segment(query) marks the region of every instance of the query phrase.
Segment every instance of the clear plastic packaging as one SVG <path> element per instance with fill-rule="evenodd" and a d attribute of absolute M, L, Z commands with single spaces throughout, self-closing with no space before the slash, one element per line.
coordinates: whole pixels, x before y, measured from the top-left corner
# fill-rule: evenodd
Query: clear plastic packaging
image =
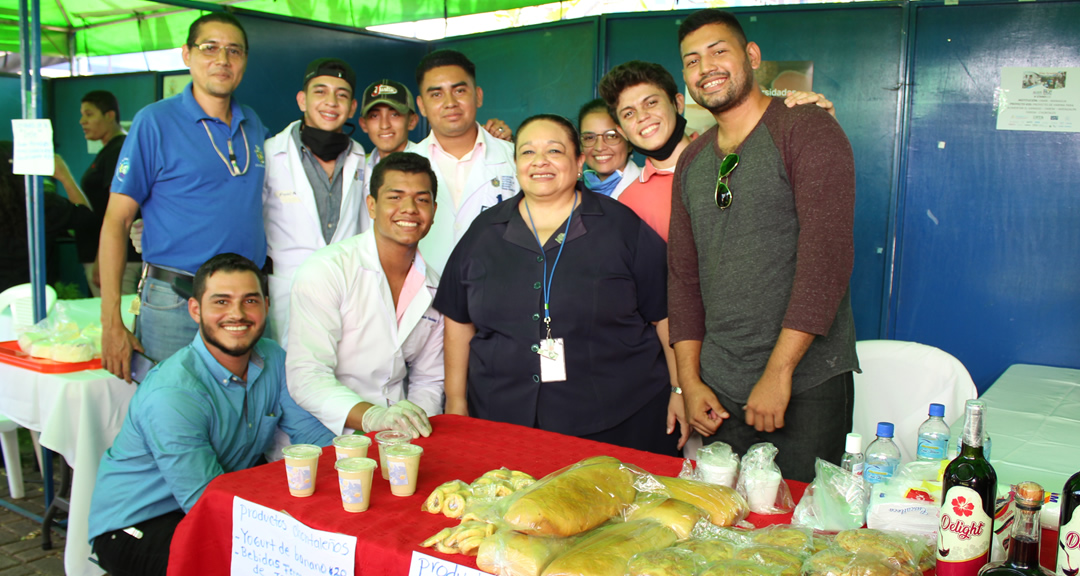
<path fill-rule="evenodd" d="M 695 480 L 643 474 L 639 477 L 635 486 L 639 491 L 657 493 L 692 504 L 705 511 L 708 515 L 710 522 L 717 526 L 732 526 L 744 520 L 749 511 L 745 499 L 732 489 L 725 486 L 715 485 Z"/>
<path fill-rule="evenodd" d="M 710 518 L 707 513 L 693 504 L 671 498 L 654 497 L 640 499 L 625 510 L 624 518 L 628 521 L 650 519 L 654 520 L 666 526 L 675 532 L 679 540 L 684 540 L 689 538 L 693 528 L 699 520 Z"/>
<path fill-rule="evenodd" d="M 806 576 L 915 576 L 919 575 L 909 566 L 898 566 L 883 555 L 870 552 L 860 553 L 851 552 L 839 547 L 834 547 L 818 553 L 807 560 L 802 567 L 802 573 Z"/>
<path fill-rule="evenodd" d="M 476 559 L 478 567 L 483 571 L 500 576 L 540 576 L 549 563 L 576 542 L 576 538 L 555 538 L 525 535 L 512 530 L 502 530 L 484 539 L 480 545 Z"/>
<path fill-rule="evenodd" d="M 627 576 L 691 576 L 697 573 L 705 567 L 707 563 L 703 557 L 696 553 L 686 550 L 675 548 L 664 549 L 640 553 L 632 557 L 628 563 L 626 572 Z"/>
<path fill-rule="evenodd" d="M 676 545 L 675 548 L 689 551 L 698 554 L 708 563 L 733 559 L 736 551 L 736 547 L 733 543 L 721 540 L 701 539 L 690 539 Z"/>
<path fill-rule="evenodd" d="M 496 508 L 508 526 L 523 533 L 534 535 L 563 537 L 576 535 L 591 529 L 619 514 L 634 501 L 637 491 L 634 487 L 634 479 L 643 472 L 625 465 L 615 458 L 603 456 L 586 459 L 549 475 L 524 489 L 502 500 Z"/>
<path fill-rule="evenodd" d="M 735 560 L 745 560 L 754 562 L 762 566 L 778 570 L 781 576 L 799 576 L 804 559 L 804 557 L 789 550 L 772 546 L 751 546 L 737 550 Z"/>
<path fill-rule="evenodd" d="M 861 478 L 822 459 L 817 459 L 815 466 L 816 474 L 814 481 L 808 486 L 793 515 L 792 523 L 815 530 L 826 531 L 836 531 L 860 528 L 864 526 L 869 498 L 869 487 Z"/>
<path fill-rule="evenodd" d="M 834 541 L 836 546 L 853 553 L 863 553 L 878 554 L 887 558 L 894 564 L 897 570 L 905 570 L 920 573 L 919 564 L 932 556 L 932 550 L 925 539 L 899 533 L 870 529 L 860 529 L 858 530 L 849 530 L 838 533 Z"/>
<path fill-rule="evenodd" d="M 697 576 L 781 576 L 781 570 L 777 568 L 760 564 L 756 562 L 745 560 L 723 560 L 709 565 Z"/>
<path fill-rule="evenodd" d="M 721 442 L 715 442 L 699 449 L 697 455 L 697 465 L 698 479 L 707 483 L 721 485 L 731 488 L 735 488 L 739 470 L 739 457 L 728 444 Z"/>
<path fill-rule="evenodd" d="M 585 574 L 592 576 L 625 576 L 627 569 L 628 559 L 639 553 L 666 548 L 676 542 L 676 534 L 666 527 L 652 520 L 641 520 L 613 524 L 599 528 L 584 536 L 567 551 L 552 561 L 543 572 L 545 576 L 579 576 Z"/>
<path fill-rule="evenodd" d="M 745 498 L 751 512 L 766 515 L 790 513 L 794 508 L 794 503 L 789 490 L 775 461 L 778 449 L 770 443 L 758 443 L 748 449 L 742 460 L 742 470 L 738 478 L 737 489 L 738 493 Z"/>
<path fill-rule="evenodd" d="M 803 527 L 788 525 L 771 525 L 751 532 L 750 536 L 755 544 L 782 548 L 792 552 L 804 559 L 814 553 L 813 531 Z"/>
<path fill-rule="evenodd" d="M 60 362 L 74 363 L 87 362 L 100 355 L 100 324 L 92 323 L 82 331 L 77 323 L 70 319 L 66 307 L 63 303 L 58 303 L 48 317 L 32 326 L 19 326 L 15 328 L 20 349 L 35 358 L 42 358 Z"/>

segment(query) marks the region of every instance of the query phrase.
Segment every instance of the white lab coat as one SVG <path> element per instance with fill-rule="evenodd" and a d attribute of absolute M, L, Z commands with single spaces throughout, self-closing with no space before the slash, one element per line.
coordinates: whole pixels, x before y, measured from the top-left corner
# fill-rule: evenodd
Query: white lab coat
<path fill-rule="evenodd" d="M 364 189 L 364 193 L 365 197 L 370 194 L 370 189 L 371 179 L 375 165 L 382 159 L 379 150 L 376 149 L 367 154 L 365 162 L 365 170 L 364 174 L 365 178 Z M 362 231 L 371 228 L 371 219 L 366 207 L 362 211 L 361 221 Z M 420 154 L 420 148 L 419 144 L 408 141 L 403 152 L 407 152 Z"/>
<path fill-rule="evenodd" d="M 612 193 L 610 197 L 616 200 L 632 183 L 640 178 L 643 170 L 631 160 L 629 160 L 623 170 L 621 179 Z"/>
<path fill-rule="evenodd" d="M 437 197 L 438 206 L 432 226 L 428 234 L 419 244 L 420 250 L 424 253 L 428 263 L 441 274 L 452 250 L 481 211 L 517 194 L 520 189 L 517 179 L 513 145 L 509 142 L 498 139 L 491 135 L 478 124 L 479 132 L 484 142 L 484 158 L 478 160 L 468 176 L 462 196 L 462 204 L 456 210 L 444 177 L 440 173 L 437 161 L 430 162 L 439 182 Z M 418 144 L 421 148 L 418 153 L 430 159 L 436 136 L 432 133 Z"/>
<path fill-rule="evenodd" d="M 263 212 L 267 243 L 267 254 L 273 261 L 274 272 L 269 276 L 270 310 L 271 321 L 267 336 L 287 348 L 289 314 L 290 288 L 296 270 L 313 252 L 326 246 L 313 190 L 301 161 L 300 152 L 292 135 L 297 120 L 265 143 L 267 158 L 263 197 Z M 340 215 L 331 243 L 338 242 L 355 235 L 367 228 L 367 210 L 364 198 L 365 164 L 364 148 L 353 140 L 342 171 L 343 182 Z"/>
<path fill-rule="evenodd" d="M 426 277 L 425 284 L 408 305 L 399 327 L 389 285 L 381 266 L 373 230 L 317 251 L 299 269 L 292 289 L 290 335 L 286 364 L 288 388 L 293 399 L 335 433 L 350 434 L 353 430 L 344 426 L 349 410 L 362 401 L 385 407 L 406 397 L 403 383 L 407 375 L 409 379 L 408 400 L 423 408 L 430 417 L 442 413 L 444 389 L 443 345 L 443 316 L 431 306 L 439 278 L 418 252 L 413 265 Z"/>

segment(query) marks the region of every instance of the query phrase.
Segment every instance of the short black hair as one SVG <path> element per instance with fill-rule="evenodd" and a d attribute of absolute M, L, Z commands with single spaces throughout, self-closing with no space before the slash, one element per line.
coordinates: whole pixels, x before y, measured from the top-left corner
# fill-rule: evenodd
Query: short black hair
<path fill-rule="evenodd" d="M 597 98 L 590 101 L 581 107 L 578 117 L 578 128 L 580 129 L 584 119 L 587 115 L 598 112 L 602 112 L 610 116 L 615 123 L 618 124 L 617 119 L 613 116 L 604 99 L 602 98 Z"/>
<path fill-rule="evenodd" d="M 676 102 L 676 97 L 678 89 L 673 76 L 662 66 L 658 64 L 636 60 L 632 60 L 614 67 L 601 79 L 598 89 L 601 96 L 608 106 L 609 113 L 618 120 L 617 106 L 618 99 L 622 92 L 629 88 L 643 84 L 650 84 L 658 86 L 666 92 L 672 102 Z"/>
<path fill-rule="evenodd" d="M 268 296 L 268 277 L 252 261 L 240 255 L 233 253 L 222 253 L 213 257 L 200 266 L 195 275 L 193 285 L 193 296 L 200 302 L 205 292 L 207 279 L 218 271 L 227 272 L 250 271 L 258 278 L 261 291 L 264 298 Z"/>
<path fill-rule="evenodd" d="M 370 186 L 370 195 L 377 199 L 379 190 L 384 183 L 385 173 L 389 171 L 396 171 L 411 174 L 427 174 L 431 183 L 432 202 L 436 201 L 437 193 L 437 178 L 428 159 L 415 153 L 407 152 L 394 152 L 382 159 L 374 168 L 372 172 Z"/>
<path fill-rule="evenodd" d="M 733 32 L 743 48 L 747 46 L 747 39 L 743 29 L 734 14 L 719 9 L 711 8 L 697 11 L 686 18 L 680 25 L 678 31 L 678 41 L 680 45 L 686 36 L 707 25 L 718 23 L 725 25 Z"/>
<path fill-rule="evenodd" d="M 115 120 L 118 124 L 120 120 L 119 106 L 117 99 L 113 93 L 103 90 L 97 90 L 86 93 L 81 99 L 81 103 L 87 103 L 91 104 L 99 110 L 103 115 L 110 111 L 114 112 Z"/>
<path fill-rule="evenodd" d="M 249 50 L 248 39 L 245 29 L 236 17 L 226 12 L 210 12 L 195 20 L 189 27 L 188 37 L 186 42 L 189 47 L 195 47 L 199 32 L 200 27 L 205 23 L 216 22 L 227 24 L 234 26 L 240 30 L 243 38 L 245 54 Z"/>
<path fill-rule="evenodd" d="M 551 121 L 561 126 L 567 134 L 572 143 L 575 154 L 574 159 L 579 158 L 582 154 L 580 137 L 576 127 L 569 120 L 562 116 L 554 114 L 537 114 L 526 119 L 520 124 L 514 134 L 515 154 L 516 156 L 517 139 L 525 128 L 530 124 L 539 121 Z"/>
<path fill-rule="evenodd" d="M 424 88 L 422 84 L 424 75 L 429 71 L 435 68 L 446 66 L 456 66 L 463 69 L 475 85 L 476 79 L 475 66 L 471 60 L 459 51 L 447 49 L 437 50 L 426 55 L 420 62 L 415 71 L 415 80 L 422 94 Z"/>

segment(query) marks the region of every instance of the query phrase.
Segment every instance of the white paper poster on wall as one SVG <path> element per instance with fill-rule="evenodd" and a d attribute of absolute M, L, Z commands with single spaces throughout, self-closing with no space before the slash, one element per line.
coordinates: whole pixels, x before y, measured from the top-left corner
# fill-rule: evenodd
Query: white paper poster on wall
<path fill-rule="evenodd" d="M 1072 67 L 1003 67 L 1001 74 L 1001 83 L 997 95 L 997 129 L 1054 132 L 1080 132 L 1080 68 Z"/>

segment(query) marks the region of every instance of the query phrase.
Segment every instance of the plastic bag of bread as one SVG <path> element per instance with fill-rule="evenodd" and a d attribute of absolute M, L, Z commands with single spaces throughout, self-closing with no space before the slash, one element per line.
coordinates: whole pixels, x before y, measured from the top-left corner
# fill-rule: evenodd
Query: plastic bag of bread
<path fill-rule="evenodd" d="M 918 576 L 919 572 L 915 570 L 910 566 L 900 566 L 881 555 L 869 552 L 860 553 L 850 552 L 838 546 L 812 555 L 803 565 L 802 572 L 805 576 Z"/>
<path fill-rule="evenodd" d="M 780 570 L 776 568 L 760 564 L 752 561 L 740 560 L 723 560 L 709 565 L 697 576 L 780 576 Z"/>
<path fill-rule="evenodd" d="M 638 490 L 663 494 L 671 498 L 692 504 L 705 512 L 712 523 L 717 526 L 732 526 L 745 519 L 749 509 L 744 498 L 730 488 L 689 479 L 650 475 L 641 475 L 636 485 Z"/>
<path fill-rule="evenodd" d="M 626 572 L 627 576 L 692 576 L 704 568 L 707 563 L 704 558 L 693 552 L 675 548 L 663 549 L 640 553 L 632 557 L 628 563 Z"/>
<path fill-rule="evenodd" d="M 689 503 L 671 498 L 660 498 L 640 501 L 629 507 L 624 516 L 627 520 L 653 519 L 673 530 L 681 541 L 689 538 L 693 527 L 703 518 L 708 519 L 708 515 L 703 510 Z"/>
<path fill-rule="evenodd" d="M 625 576 L 629 558 L 639 553 L 666 548 L 676 541 L 675 533 L 652 519 L 617 523 L 602 527 L 585 536 L 563 554 L 553 560 L 543 572 L 543 576 Z"/>
<path fill-rule="evenodd" d="M 902 534 L 870 529 L 846 530 L 837 534 L 834 541 L 835 545 L 850 552 L 879 554 L 895 562 L 898 567 L 906 566 L 917 567 L 921 557 L 927 547 L 927 543 L 916 538 L 910 538 Z"/>
<path fill-rule="evenodd" d="M 792 551 L 804 559 L 815 552 L 812 531 L 804 528 L 788 525 L 771 525 L 751 532 L 750 536 L 756 544 L 783 548 Z"/>
<path fill-rule="evenodd" d="M 735 554 L 735 560 L 746 560 L 755 562 L 764 566 L 774 568 L 780 571 L 781 576 L 799 576 L 804 559 L 805 558 L 785 549 L 770 546 L 753 546 L 740 549 Z"/>
<path fill-rule="evenodd" d="M 540 576 L 551 560 L 562 553 L 575 542 L 576 538 L 558 538 L 526 535 L 512 530 L 502 530 L 487 538 L 481 543 L 476 560 L 479 568 L 486 572 L 500 576 Z"/>
<path fill-rule="evenodd" d="M 733 559 L 736 549 L 735 545 L 729 542 L 717 540 L 690 539 L 677 544 L 672 548 L 684 550 L 695 553 L 702 557 L 708 563 Z"/>
<path fill-rule="evenodd" d="M 693 529 L 691 535 L 693 539 L 710 540 L 716 540 L 728 543 L 732 545 L 736 548 L 740 548 L 755 545 L 749 531 L 717 526 L 707 521 L 700 521 Z"/>
<path fill-rule="evenodd" d="M 511 529 L 533 535 L 567 537 L 592 529 L 622 512 L 623 508 L 633 502 L 637 493 L 633 485 L 636 472 L 613 457 L 601 456 L 587 459 L 552 474 L 503 500 L 500 507 L 503 519 Z"/>

